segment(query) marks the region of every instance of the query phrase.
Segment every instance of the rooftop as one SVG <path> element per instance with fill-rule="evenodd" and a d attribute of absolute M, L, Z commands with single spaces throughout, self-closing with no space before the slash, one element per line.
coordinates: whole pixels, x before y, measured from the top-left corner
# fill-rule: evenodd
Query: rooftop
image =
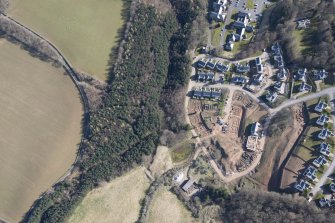
<path fill-rule="evenodd" d="M 316 105 L 314 110 L 318 112 L 321 112 L 327 107 L 327 103 L 323 102 L 325 101 L 320 100 L 317 105 Z"/>
<path fill-rule="evenodd" d="M 301 192 L 302 192 L 310 187 L 310 184 L 306 181 L 302 179 L 296 183 L 294 187 Z"/>

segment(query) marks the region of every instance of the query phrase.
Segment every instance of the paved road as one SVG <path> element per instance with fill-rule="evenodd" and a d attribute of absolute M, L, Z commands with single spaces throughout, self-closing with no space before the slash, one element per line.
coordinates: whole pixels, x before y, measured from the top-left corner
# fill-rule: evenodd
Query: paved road
<path fill-rule="evenodd" d="M 284 102 L 279 106 L 275 108 L 270 108 L 263 102 L 259 99 L 257 95 L 243 89 L 239 86 L 218 83 L 214 84 L 209 84 L 198 82 L 190 81 L 187 88 L 189 93 L 193 87 L 201 87 L 206 86 L 216 88 L 225 88 L 229 89 L 231 95 L 235 90 L 239 90 L 250 96 L 254 100 L 260 105 L 267 109 L 270 114 L 266 120 L 264 127 L 265 131 L 266 131 L 273 116 L 278 112 L 283 109 L 294 105 L 300 103 L 320 97 L 325 95 L 329 95 L 334 98 L 335 91 L 335 87 L 328 88 L 316 93 L 311 94 L 297 99 L 290 99 Z M 208 158 L 212 167 L 217 173 L 223 182 L 229 182 L 233 180 L 237 179 L 246 175 L 253 171 L 259 163 L 261 158 L 261 154 L 259 154 L 251 165 L 244 171 L 235 173 L 229 176 L 224 176 L 219 168 L 208 152 L 206 148 L 202 147 L 202 150 Z M 328 175 L 333 172 L 332 171 L 335 167 L 335 158 L 329 168 L 322 177 L 317 185 L 314 190 L 317 192 L 327 179 Z M 189 117 L 187 113 L 187 108 L 190 98 L 187 96 L 184 102 L 184 106 L 186 118 L 186 123 L 191 124 Z M 193 62 L 195 63 L 196 61 L 209 56 L 201 54 L 194 58 Z M 239 61 L 230 61 L 225 59 L 215 58 L 222 62 L 241 62 Z M 196 70 L 193 66 L 192 69 L 191 76 L 194 76 L 196 74 Z M 197 134 L 194 129 L 191 131 L 193 136 L 197 136 Z M 334 131 L 335 133 L 335 118 L 333 115 Z M 200 144 L 201 140 L 198 136 L 197 141 L 198 141 Z M 248 58 L 244 60 L 250 60 L 254 58 Z M 335 113 L 335 108 L 333 112 Z"/>
<path fill-rule="evenodd" d="M 321 189 L 322 191 L 322 187 L 326 182 L 328 178 L 328 176 L 332 174 L 335 168 L 335 159 L 333 156 L 333 159 L 327 170 L 324 173 L 317 183 L 312 189 L 311 192 L 313 194 L 313 198 Z M 335 115 L 334 117 L 335 107 L 333 102 L 332 105 L 332 109 L 333 113 L 332 117 L 333 121 L 333 130 L 335 133 Z M 335 97 L 334 98 L 335 91 L 333 90 L 329 95 L 329 96 L 332 102 L 333 101 Z"/>

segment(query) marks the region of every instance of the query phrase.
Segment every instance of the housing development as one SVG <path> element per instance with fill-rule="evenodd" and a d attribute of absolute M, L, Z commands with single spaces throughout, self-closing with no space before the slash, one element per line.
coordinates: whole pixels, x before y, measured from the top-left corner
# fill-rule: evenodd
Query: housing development
<path fill-rule="evenodd" d="M 299 222 L 335 223 L 335 2 L 330 0 L 118 0 L 111 1 L 76 0 L 0 0 L 0 104 L 2 110 L 0 118 L 0 223 L 58 223 L 125 222 L 154 223 L 161 222 L 178 223 L 182 222 L 213 223 L 274 222 L 278 223 Z"/>

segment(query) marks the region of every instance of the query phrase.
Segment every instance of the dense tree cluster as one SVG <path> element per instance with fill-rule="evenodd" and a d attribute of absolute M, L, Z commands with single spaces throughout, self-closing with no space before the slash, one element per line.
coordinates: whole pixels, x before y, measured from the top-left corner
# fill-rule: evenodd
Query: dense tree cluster
<path fill-rule="evenodd" d="M 0 0 L 0 13 L 4 13 L 5 14 L 6 13 L 8 8 L 9 8 L 10 3 L 9 0 Z"/>
<path fill-rule="evenodd" d="M 300 0 L 296 1 L 290 0 L 283 0 L 275 4 L 275 5 L 264 12 L 263 20 L 259 30 L 254 40 L 249 46 L 247 51 L 240 53 L 239 57 L 246 57 L 268 46 L 273 42 L 277 40 L 281 41 L 284 48 L 285 55 L 287 63 L 297 63 L 309 68 L 320 68 L 333 69 L 335 66 L 335 7 L 333 2 L 324 0 Z M 304 33 L 302 41 L 306 48 L 301 51 L 299 45 L 300 45 L 299 40 L 295 37 L 293 32 L 296 28 L 296 20 L 304 19 L 308 17 L 311 21 L 311 24 Z"/>
<path fill-rule="evenodd" d="M 192 20 L 196 14 L 196 7 L 190 6 L 191 0 L 184 0 L 182 4 L 176 0 L 174 10 L 163 13 L 157 13 L 155 7 L 139 4 L 133 16 L 131 24 L 127 24 L 128 29 L 126 37 L 122 45 L 122 52 L 119 56 L 116 64 L 111 71 L 109 84 L 101 106 L 95 109 L 90 115 L 89 134 L 80 153 L 80 160 L 75 164 L 79 172 L 79 176 L 69 181 L 62 182 L 55 186 L 53 191 L 44 195 L 41 199 L 35 202 L 34 207 L 25 217 L 25 222 L 63 222 L 70 214 L 86 193 L 98 185 L 100 181 L 110 180 L 120 175 L 142 161 L 143 156 L 149 155 L 156 147 L 161 132 L 162 114 L 159 104 L 164 89 L 172 76 L 169 72 L 169 65 L 177 61 L 174 57 L 187 58 L 186 53 L 190 34 L 186 30 L 191 29 Z M 186 71 L 189 61 L 178 67 L 182 70 Z M 185 85 L 188 77 L 184 76 L 181 84 Z M 172 56 L 172 50 L 177 52 Z M 182 16 L 182 9 L 186 14 Z M 177 48 L 185 44 L 182 49 Z M 189 75 L 187 71 L 182 75 Z"/>
<path fill-rule="evenodd" d="M 232 195 L 221 204 L 223 210 L 222 217 L 224 222 L 233 222 L 256 223 L 270 222 L 283 223 L 316 223 L 314 222 L 323 223 L 328 223 L 335 222 L 335 218 L 334 213 L 328 213 L 319 209 L 302 198 L 298 199 L 294 199 L 289 196 L 285 196 L 275 193 L 263 192 L 265 191 L 250 190 L 252 191 L 243 191 Z"/>
<path fill-rule="evenodd" d="M 200 43 L 204 41 L 206 32 L 205 28 L 207 24 L 205 13 L 207 9 L 207 0 L 198 0 L 194 1 L 190 0 L 170 0 L 177 17 L 179 25 L 179 29 L 172 37 L 170 42 L 169 53 L 170 61 L 167 81 L 164 87 L 164 92 L 160 104 L 164 111 L 166 116 L 165 119 L 165 127 L 177 133 L 188 128 L 185 124 L 184 109 L 183 105 L 186 92 L 186 88 L 191 70 L 191 60 L 188 49 L 192 49 Z"/>

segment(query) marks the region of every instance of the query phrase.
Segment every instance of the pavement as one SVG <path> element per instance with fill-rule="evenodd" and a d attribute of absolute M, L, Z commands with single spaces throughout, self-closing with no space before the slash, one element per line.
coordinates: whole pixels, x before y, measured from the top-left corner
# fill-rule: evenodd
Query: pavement
<path fill-rule="evenodd" d="M 247 2 L 249 0 L 232 0 L 230 5 L 228 7 L 225 23 L 224 24 L 221 33 L 221 37 L 220 44 L 221 46 L 224 45 L 226 40 L 224 38 L 227 31 L 226 26 L 230 23 L 230 19 L 233 14 L 233 12 L 237 12 L 241 11 L 245 12 L 250 13 L 251 17 L 250 17 L 252 21 L 258 21 L 256 20 L 260 17 L 256 15 L 258 15 L 262 13 L 264 5 L 270 3 L 266 0 L 253 0 L 254 6 L 253 9 L 248 9 L 246 8 Z M 254 5 L 256 5 L 257 3 L 257 6 Z"/>
<path fill-rule="evenodd" d="M 312 189 L 311 192 L 313 195 L 314 198 L 316 196 L 318 192 L 323 190 L 322 187 L 326 182 L 328 179 L 328 178 L 333 172 L 335 168 L 335 159 L 333 156 L 333 159 L 327 170 L 324 173 L 319 180 Z M 334 103 L 331 104 L 333 113 L 332 117 L 333 121 L 333 132 L 335 132 L 335 118 L 334 113 L 335 115 L 335 110 Z M 335 94 L 335 90 L 334 90 L 329 94 L 330 100 L 331 101 L 333 101 L 335 97 L 334 94 Z"/>
<path fill-rule="evenodd" d="M 335 87 L 328 88 L 316 93 L 310 94 L 297 99 L 290 99 L 284 102 L 279 106 L 275 108 L 270 108 L 263 102 L 258 98 L 258 96 L 246 90 L 239 86 L 219 83 L 212 84 L 197 82 L 190 80 L 188 86 L 188 92 L 190 92 L 193 87 L 201 87 L 224 88 L 228 89 L 231 95 L 236 90 L 242 91 L 249 96 L 259 104 L 269 111 L 269 115 L 264 125 L 264 130 L 267 131 L 267 128 L 272 118 L 276 113 L 285 108 L 307 101 L 326 95 L 330 96 L 331 100 L 335 98 Z M 256 158 L 252 164 L 245 170 L 241 172 L 237 172 L 232 174 L 228 176 L 224 176 L 221 170 L 213 159 L 210 155 L 205 147 L 201 147 L 201 149 L 208 158 L 211 166 L 218 175 L 223 182 L 229 182 L 236 179 L 240 178 L 252 172 L 257 166 L 260 162 L 261 157 L 262 153 L 258 154 Z M 335 167 L 335 159 L 334 159 L 327 170 L 320 179 L 316 186 L 313 188 L 312 193 L 315 194 L 323 188 L 321 188 L 327 180 L 329 175 L 332 174 Z M 191 124 L 188 114 L 187 109 L 190 97 L 186 97 L 184 104 L 185 114 L 187 123 Z M 196 57 L 192 58 L 194 63 L 199 60 L 209 56 L 201 54 Z M 238 62 L 219 58 L 215 58 L 221 62 Z M 190 133 L 195 137 L 198 136 L 195 130 L 193 128 Z M 194 76 L 196 74 L 196 70 L 193 66 L 192 69 L 191 76 Z M 335 119 L 334 115 L 332 116 L 334 125 L 333 127 L 335 133 Z M 335 114 L 334 104 L 332 104 L 333 114 Z M 197 142 L 200 143 L 201 139 L 197 137 Z M 243 60 L 250 60 L 254 58 L 248 58 Z"/>

